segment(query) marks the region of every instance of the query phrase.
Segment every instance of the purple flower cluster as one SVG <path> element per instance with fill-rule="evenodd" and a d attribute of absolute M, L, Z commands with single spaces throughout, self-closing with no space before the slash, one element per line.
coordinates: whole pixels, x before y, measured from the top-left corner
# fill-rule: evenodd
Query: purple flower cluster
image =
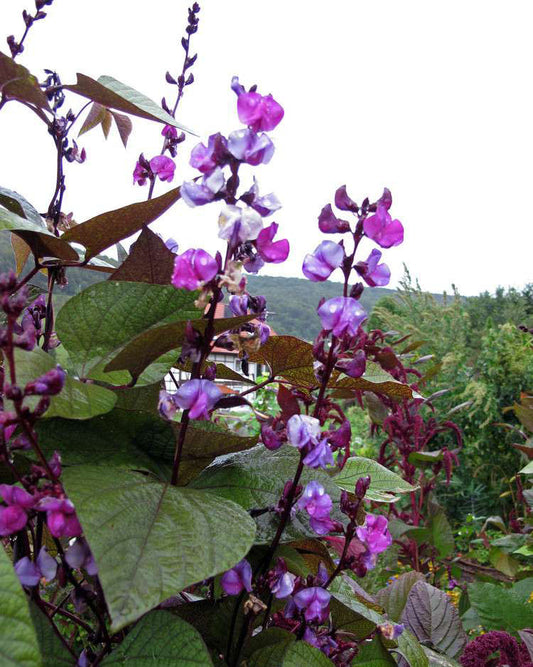
<path fill-rule="evenodd" d="M 376 563 L 378 554 L 386 550 L 392 543 L 392 537 L 388 529 L 388 520 L 382 515 L 378 515 L 366 514 L 365 525 L 357 527 L 356 532 L 358 538 L 366 546 L 366 552 L 363 558 L 363 562 L 368 570 L 373 569 Z"/>
<path fill-rule="evenodd" d="M 304 454 L 303 464 L 311 468 L 324 468 L 334 463 L 333 454 L 326 437 L 322 437 L 319 420 L 310 416 L 300 415 L 294 415 L 287 421 L 287 429 L 288 443 L 297 448 Z"/>
<path fill-rule="evenodd" d="M 298 502 L 298 508 L 306 511 L 310 518 L 310 524 L 312 529 L 319 535 L 325 535 L 335 527 L 333 522 L 330 517 L 330 513 L 333 505 L 331 498 L 325 491 L 323 485 L 316 481 L 311 481 L 306 486 Z"/>
<path fill-rule="evenodd" d="M 189 418 L 195 420 L 208 420 L 210 411 L 214 408 L 216 403 L 222 396 L 222 392 L 213 381 L 205 379 L 193 379 L 187 381 L 182 384 L 176 393 L 170 394 L 165 391 L 160 391 L 159 406 L 159 413 L 166 419 L 171 420 L 175 414 L 178 408 L 189 411 Z"/>

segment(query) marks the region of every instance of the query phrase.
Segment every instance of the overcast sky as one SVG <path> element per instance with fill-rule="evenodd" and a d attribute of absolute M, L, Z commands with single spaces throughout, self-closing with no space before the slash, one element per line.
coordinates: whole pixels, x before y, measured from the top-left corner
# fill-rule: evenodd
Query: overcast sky
<path fill-rule="evenodd" d="M 531 220 L 533 129 L 532 124 L 533 5 L 530 0 L 337 0 L 333 2 L 306 0 L 204 0 L 192 49 L 198 52 L 194 85 L 187 89 L 178 118 L 204 138 L 216 131 L 227 133 L 240 127 L 236 112 L 236 98 L 228 85 L 236 73 L 246 87 L 256 82 L 261 93 L 272 93 L 285 109 L 285 119 L 272 135 L 277 150 L 270 164 L 254 170 L 263 194 L 274 190 L 285 207 L 274 217 L 291 243 L 291 255 L 286 264 L 266 267 L 264 274 L 301 277 L 301 259 L 321 241 L 316 220 L 322 206 L 332 200 L 336 187 L 345 183 L 353 199 L 377 198 L 385 185 L 393 191 L 393 214 L 404 223 L 406 243 L 384 253 L 393 273 L 392 287 L 401 276 L 404 261 L 426 290 L 447 291 L 453 282 L 467 296 L 500 285 L 522 287 L 532 279 L 533 226 Z M 76 71 L 95 77 L 107 73 L 158 101 L 164 95 L 173 100 L 174 90 L 163 81 L 166 69 L 178 74 L 182 60 L 181 41 L 188 3 L 181 0 L 55 0 L 46 19 L 33 27 L 20 61 L 40 77 L 44 67 L 58 70 L 64 83 L 74 82 Z M 85 165 L 67 165 L 67 193 L 64 206 L 79 221 L 146 197 L 146 190 L 132 185 L 132 171 L 141 150 L 148 158 L 159 153 L 161 125 L 134 118 L 134 132 L 125 152 L 114 129 L 106 144 L 99 128 L 79 139 L 89 155 Z M 11 102 L 0 112 L 0 184 L 20 192 L 41 211 L 46 210 L 55 184 L 53 144 L 35 116 L 19 105 Z M 180 201 L 154 228 L 179 240 L 181 249 L 201 246 L 214 253 L 219 204 L 193 210 Z M 3 0 L 0 6 L 0 33 L 22 35 L 21 9 L 34 10 L 31 0 Z M 192 175 L 187 156 L 198 139 L 190 137 L 181 149 L 175 184 Z M 83 102 L 72 95 L 70 103 L 77 110 Z M 161 194 L 170 186 L 158 183 L 156 194 Z"/>

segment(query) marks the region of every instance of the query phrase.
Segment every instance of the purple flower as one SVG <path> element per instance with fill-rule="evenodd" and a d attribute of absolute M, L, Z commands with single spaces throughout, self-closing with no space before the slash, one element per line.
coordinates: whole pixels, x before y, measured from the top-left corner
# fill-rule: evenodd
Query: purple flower
<path fill-rule="evenodd" d="M 329 614 L 329 603 L 331 596 L 327 590 L 319 587 L 313 587 L 304 589 L 295 594 L 293 599 L 296 606 L 301 610 L 305 610 L 304 617 L 307 622 L 316 621 L 320 623 L 324 622 L 327 618 Z"/>
<path fill-rule="evenodd" d="M 206 146 L 202 143 L 197 144 L 192 150 L 189 164 L 203 173 L 209 173 L 218 166 L 222 165 L 225 161 L 227 153 L 227 143 L 225 138 L 219 133 L 210 136 L 208 140 L 208 145 Z"/>
<path fill-rule="evenodd" d="M 344 233 L 350 231 L 350 226 L 348 222 L 338 218 L 334 215 L 330 203 L 329 205 L 324 206 L 318 218 L 320 231 L 324 233 Z"/>
<path fill-rule="evenodd" d="M 323 535 L 330 531 L 334 525 L 329 515 L 332 507 L 332 501 L 329 495 L 325 491 L 323 485 L 316 481 L 312 481 L 307 484 L 302 495 L 298 501 L 298 505 L 299 509 L 304 509 L 310 517 L 310 524 L 313 530 L 319 535 Z"/>
<path fill-rule="evenodd" d="M 349 211 L 355 213 L 359 211 L 357 204 L 348 196 L 345 185 L 339 187 L 335 193 L 335 206 L 339 209 L 345 211 Z"/>
<path fill-rule="evenodd" d="M 262 230 L 258 235 L 256 244 L 259 255 L 265 262 L 274 263 L 282 263 L 287 259 L 290 249 L 288 240 L 284 239 L 273 242 L 273 239 L 277 232 L 278 228 L 278 223 L 272 222 L 269 226 Z"/>
<path fill-rule="evenodd" d="M 137 185 L 143 186 L 146 184 L 147 180 L 151 175 L 146 166 L 143 165 L 139 159 L 136 164 L 133 174 L 133 182 L 139 184 Z"/>
<path fill-rule="evenodd" d="M 160 390 L 159 397 L 158 410 L 161 417 L 168 420 L 172 420 L 177 410 L 177 406 L 174 398 L 174 394 L 170 394 L 164 390 Z"/>
<path fill-rule="evenodd" d="M 247 315 L 248 309 L 248 295 L 243 295 L 239 296 L 235 295 L 230 297 L 229 304 L 230 309 L 234 316 L 242 316 Z"/>
<path fill-rule="evenodd" d="M 401 222 L 397 220 L 392 219 L 385 206 L 379 205 L 375 214 L 365 219 L 363 226 L 366 236 L 374 241 L 383 248 L 388 248 L 399 245 L 404 241 L 404 230 Z"/>
<path fill-rule="evenodd" d="M 0 536 L 7 536 L 19 531 L 26 525 L 27 519 L 27 515 L 24 509 L 16 504 L 8 507 L 0 507 Z"/>
<path fill-rule="evenodd" d="M 371 569 L 375 566 L 376 560 L 376 556 L 387 549 L 392 543 L 392 537 L 388 529 L 388 520 L 383 515 L 378 515 L 366 514 L 365 525 L 357 527 L 356 532 L 357 536 L 366 547 L 367 551 L 364 561 L 367 569 Z"/>
<path fill-rule="evenodd" d="M 252 578 L 252 570 L 250 565 L 246 559 L 243 559 L 231 569 L 224 573 L 221 578 L 221 585 L 225 593 L 229 595 L 237 595 L 244 589 L 249 592 L 252 590 L 251 580 Z"/>
<path fill-rule="evenodd" d="M 274 129 L 282 119 L 284 114 L 284 109 L 274 99 L 271 95 L 263 96 L 256 92 L 243 92 L 238 95 L 237 106 L 239 120 L 250 127 L 255 131 L 270 131 Z"/>
<path fill-rule="evenodd" d="M 81 538 L 77 538 L 73 545 L 69 547 L 65 555 L 65 559 L 72 569 L 79 569 L 84 568 L 89 575 L 93 576 L 99 573 L 91 551 L 85 539 Z"/>
<path fill-rule="evenodd" d="M 269 425 L 266 423 L 261 424 L 261 439 L 266 448 L 272 451 L 279 449 L 283 445 L 283 440 L 279 438 L 279 434 Z"/>
<path fill-rule="evenodd" d="M 168 125 L 165 125 L 161 133 L 164 137 L 171 139 L 177 139 L 178 135 L 177 130 L 174 126 Z"/>
<path fill-rule="evenodd" d="M 351 336 L 355 336 L 359 327 L 368 316 L 358 301 L 350 297 L 335 297 L 324 302 L 318 309 L 318 313 L 320 317 L 323 329 L 327 331 L 332 331 L 333 335 L 340 337 L 347 332 Z"/>
<path fill-rule="evenodd" d="M 400 636 L 405 629 L 405 624 L 400 624 L 385 623 L 377 626 L 385 639 L 394 641 Z"/>
<path fill-rule="evenodd" d="M 352 359 L 342 359 L 337 364 L 337 368 L 350 377 L 354 378 L 358 378 L 362 376 L 366 369 L 366 356 L 364 350 L 357 350 Z"/>
<path fill-rule="evenodd" d="M 48 554 L 47 548 L 43 546 L 40 550 L 38 555 L 36 561 L 37 566 L 40 571 L 42 577 L 43 577 L 48 581 L 52 581 L 55 577 L 57 573 L 58 565 L 56 561 L 53 557 Z"/>
<path fill-rule="evenodd" d="M 216 260 L 208 253 L 201 249 L 190 249 L 175 257 L 174 270 L 171 282 L 174 287 L 184 289 L 190 291 L 201 288 L 205 282 L 208 282 L 216 276 L 219 268 Z"/>
<path fill-rule="evenodd" d="M 263 323 L 259 323 L 257 329 L 259 334 L 259 338 L 261 345 L 264 345 L 270 337 L 271 331 L 270 327 L 267 324 Z"/>
<path fill-rule="evenodd" d="M 259 196 L 259 190 L 257 182 L 254 176 L 253 184 L 249 190 L 240 197 L 240 200 L 255 209 L 262 217 L 267 217 L 281 208 L 281 204 L 274 192 L 263 196 Z"/>
<path fill-rule="evenodd" d="M 177 254 L 179 246 L 177 241 L 171 237 L 170 237 L 164 242 L 165 246 L 175 254 Z"/>
<path fill-rule="evenodd" d="M 324 281 L 330 276 L 332 272 L 342 264 L 345 255 L 344 249 L 341 245 L 331 241 L 323 241 L 315 250 L 313 254 L 307 254 L 304 260 L 302 269 L 305 276 L 310 280 L 314 282 Z"/>
<path fill-rule="evenodd" d="M 150 166 L 153 173 L 163 181 L 171 182 L 174 178 L 175 164 L 172 159 L 163 155 L 154 157 L 150 161 Z"/>
<path fill-rule="evenodd" d="M 47 524 L 51 534 L 55 537 L 77 537 L 81 535 L 82 529 L 75 512 L 74 506 L 70 500 L 66 499 L 58 499 L 50 497 L 46 497 L 38 502 L 37 509 L 47 512 Z"/>
<path fill-rule="evenodd" d="M 33 507 L 35 503 L 34 497 L 29 493 L 23 489 L 14 485 L 0 484 L 0 494 L 7 505 L 23 507 L 27 509 Z"/>
<path fill-rule="evenodd" d="M 257 239 L 259 234 L 263 228 L 263 222 L 261 216 L 254 210 L 248 207 L 243 209 L 237 206 L 231 205 L 227 205 L 221 211 L 218 222 L 219 226 L 219 238 L 226 240 L 233 246 L 246 241 Z"/>
<path fill-rule="evenodd" d="M 304 465 L 314 469 L 321 468 L 325 468 L 329 465 L 333 465 L 334 461 L 332 451 L 325 437 L 319 443 L 310 450 L 303 460 Z"/>
<path fill-rule="evenodd" d="M 223 187 L 225 183 L 224 175 L 219 166 L 209 174 L 205 174 L 199 182 L 192 181 L 183 183 L 180 190 L 181 197 L 190 207 L 194 207 L 206 204 L 214 200 L 215 196 Z"/>
<path fill-rule="evenodd" d="M 289 444 L 296 447 L 300 450 L 310 443 L 317 444 L 321 434 L 320 427 L 320 423 L 318 419 L 305 415 L 294 415 L 287 421 L 287 433 Z"/>
<path fill-rule="evenodd" d="M 295 575 L 289 572 L 285 560 L 282 558 L 278 558 L 275 568 L 269 573 L 269 584 L 271 591 L 277 599 L 282 599 L 288 597 L 293 592 L 295 579 L 296 579 Z"/>
<path fill-rule="evenodd" d="M 254 166 L 261 164 L 267 164 L 272 158 L 274 151 L 274 145 L 267 134 L 256 134 L 252 129 L 243 129 L 232 132 L 229 136 L 227 145 L 229 152 L 238 160 Z"/>
<path fill-rule="evenodd" d="M 175 401 L 182 410 L 189 410 L 189 418 L 195 420 L 209 420 L 209 412 L 220 398 L 223 394 L 213 381 L 206 380 L 194 379 L 185 382 L 175 394 Z"/>
<path fill-rule="evenodd" d="M 20 582 L 23 586 L 30 587 L 36 586 L 39 582 L 41 578 L 41 573 L 37 565 L 26 556 L 17 561 L 14 568 Z"/>
<path fill-rule="evenodd" d="M 382 256 L 381 250 L 373 249 L 366 261 L 357 263 L 355 267 L 360 276 L 364 279 L 367 284 L 372 287 L 381 286 L 386 286 L 390 281 L 390 277 L 391 273 L 389 267 L 384 263 L 378 264 Z"/>
<path fill-rule="evenodd" d="M 65 383 L 66 373 L 59 365 L 54 369 L 50 370 L 35 380 L 27 383 L 24 390 L 26 395 L 57 395 L 62 389 Z"/>
<path fill-rule="evenodd" d="M 32 587 L 38 584 L 42 577 L 49 582 L 55 578 L 58 566 L 56 561 L 48 553 L 46 547 L 43 546 L 40 550 L 36 560 L 36 562 L 32 562 L 28 557 L 24 557 L 17 562 L 14 567 L 16 573 L 22 585 L 28 587 Z"/>

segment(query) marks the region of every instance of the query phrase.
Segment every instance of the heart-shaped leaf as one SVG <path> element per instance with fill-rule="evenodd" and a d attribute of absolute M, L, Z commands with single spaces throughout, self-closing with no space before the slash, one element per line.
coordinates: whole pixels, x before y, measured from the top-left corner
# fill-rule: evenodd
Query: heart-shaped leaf
<path fill-rule="evenodd" d="M 201 636 L 197 630 L 180 618 L 168 612 L 157 610 L 151 612 L 139 621 L 128 634 L 122 643 L 109 655 L 103 660 L 102 665 L 107 666 L 134 663 L 135 667 L 166 667 L 170 665 L 177 667 L 209 667 L 213 664 L 206 646 Z"/>
<path fill-rule="evenodd" d="M 91 286 L 68 301 L 61 310 L 56 320 L 56 330 L 70 357 L 73 366 L 82 377 L 87 377 L 92 369 L 112 358 L 127 344 L 148 329 L 166 322 L 178 320 L 183 328 L 187 321 L 197 319 L 202 313 L 193 305 L 198 293 L 178 290 L 171 286 L 151 285 L 144 283 L 135 283 L 106 281 Z M 176 340 L 175 347 L 181 345 L 181 340 Z M 152 361 L 161 355 L 156 354 Z"/>
<path fill-rule="evenodd" d="M 370 486 L 365 497 L 378 502 L 395 502 L 398 498 L 393 494 L 414 492 L 418 488 L 413 486 L 404 480 L 397 474 L 389 470 L 374 460 L 362 457 L 350 457 L 342 469 L 334 478 L 335 482 L 339 487 L 353 493 L 358 478 L 370 476 Z"/>
<path fill-rule="evenodd" d="M 180 188 L 178 187 L 158 197 L 149 200 L 131 204 L 121 208 L 103 213 L 71 228 L 61 237 L 63 241 L 81 243 L 86 249 L 86 259 L 90 259 L 97 255 L 107 248 L 139 231 L 144 226 L 154 221 L 180 199 Z"/>
<path fill-rule="evenodd" d="M 229 569 L 245 556 L 254 541 L 255 523 L 237 504 L 198 490 L 177 488 L 138 473 L 110 467 L 94 466 L 78 466 L 65 469 L 62 480 L 69 497 L 73 502 L 96 561 L 114 632 L 132 622 L 164 600 L 195 583 Z"/>
<path fill-rule="evenodd" d="M 149 120 L 155 121 L 170 125 L 189 133 L 194 134 L 191 130 L 180 124 L 157 104 L 141 93 L 109 76 L 100 76 L 98 81 L 78 72 L 76 84 L 64 86 L 65 89 L 92 100 L 107 108 L 113 109 Z"/>
<path fill-rule="evenodd" d="M 176 255 L 166 247 L 164 241 L 147 227 L 143 227 L 142 231 L 139 237 L 131 247 L 129 255 L 122 265 L 116 270 L 110 278 L 111 280 L 135 282 L 143 282 L 152 284 L 169 285 L 171 280 Z"/>
<path fill-rule="evenodd" d="M 408 599 L 409 593 L 414 584 L 421 580 L 424 580 L 424 576 L 418 572 L 413 571 L 402 574 L 384 588 L 377 592 L 376 599 L 385 609 L 389 618 L 393 621 L 397 623 L 399 622 Z"/>
<path fill-rule="evenodd" d="M 432 647 L 453 658 L 461 654 L 468 640 L 457 611 L 447 594 L 424 581 L 418 581 L 411 587 L 402 616 L 402 622 L 406 624 L 419 642 L 430 643 Z"/>
<path fill-rule="evenodd" d="M 28 103 L 35 106 L 40 109 L 51 111 L 46 96 L 40 87 L 37 78 L 30 73 L 28 69 L 21 65 L 5 54 L 0 52 L 0 91 L 9 99 L 13 99 Z"/>

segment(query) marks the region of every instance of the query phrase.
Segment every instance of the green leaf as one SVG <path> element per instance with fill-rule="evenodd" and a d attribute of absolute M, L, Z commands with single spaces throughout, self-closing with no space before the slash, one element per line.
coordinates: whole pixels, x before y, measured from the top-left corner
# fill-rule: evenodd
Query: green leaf
<path fill-rule="evenodd" d="M 391 665 L 395 667 L 396 663 L 389 652 L 383 644 L 379 635 L 373 638 L 370 642 L 365 642 L 360 645 L 360 649 L 355 659 L 352 663 L 353 666 L 364 667 L 388 667 Z"/>
<path fill-rule="evenodd" d="M 34 207 L 21 195 L 16 192 L 0 186 L 0 205 L 19 216 L 28 220 L 43 228 L 45 228 L 44 220 Z"/>
<path fill-rule="evenodd" d="M 533 473 L 533 461 L 530 461 L 526 466 L 519 471 L 519 474 L 523 474 L 532 475 Z"/>
<path fill-rule="evenodd" d="M 436 548 L 441 558 L 445 558 L 453 552 L 455 545 L 453 533 L 449 522 L 443 510 L 440 510 L 429 519 L 428 527 L 430 534 L 430 541 Z"/>
<path fill-rule="evenodd" d="M 48 231 L 47 229 L 33 221 L 20 216 L 13 212 L 4 208 L 0 208 L 0 230 L 5 230 L 10 231 L 25 241 L 35 255 L 40 258 L 45 257 L 54 257 L 66 260 L 79 260 L 77 252 L 66 242 L 63 237 L 58 238 Z"/>
<path fill-rule="evenodd" d="M 443 454 L 441 450 L 436 450 L 434 451 L 428 451 L 410 452 L 408 459 L 409 463 L 411 463 L 416 466 L 420 466 L 426 464 L 430 464 L 432 465 L 439 462 L 443 459 Z"/>
<path fill-rule="evenodd" d="M 260 642 L 265 645 L 253 652 L 247 663 L 251 667 L 301 667 L 305 665 L 309 667 L 327 667 L 333 664 L 321 651 L 304 641 L 297 641 L 294 635 L 278 628 L 273 628 L 257 636 L 256 643 Z"/>
<path fill-rule="evenodd" d="M 141 93 L 109 76 L 101 76 L 97 81 L 83 74 L 77 73 L 77 84 L 64 86 L 65 89 L 97 102 L 107 108 L 113 109 L 142 118 L 168 124 L 189 133 L 194 134 L 191 130 L 180 124 L 157 104 Z"/>
<path fill-rule="evenodd" d="M 142 227 L 154 221 L 180 199 L 180 187 L 173 189 L 158 197 L 149 200 L 136 203 L 111 211 L 106 212 L 77 225 L 69 230 L 61 237 L 62 241 L 81 243 L 86 249 L 85 259 L 93 258 L 104 250 L 142 229 Z"/>
<path fill-rule="evenodd" d="M 423 645 L 423 649 L 429 661 L 429 667 L 462 667 L 459 663 L 446 655 L 437 652 Z"/>
<path fill-rule="evenodd" d="M 196 478 L 191 486 L 207 490 L 219 496 L 232 500 L 247 510 L 272 507 L 278 502 L 286 482 L 292 479 L 298 465 L 299 456 L 296 450 L 286 445 L 276 451 L 268 451 L 262 444 L 248 451 L 223 457 L 216 461 Z M 285 529 L 282 540 L 286 542 L 309 536 L 316 536 L 315 532 L 310 529 L 306 512 L 298 511 Z M 271 512 L 267 512 L 257 518 L 258 529 L 256 542 L 260 544 L 268 543 L 275 534 L 278 523 L 278 516 Z M 317 470 L 304 469 L 300 483 L 304 485 L 313 479 L 322 483 L 335 502 L 341 496 L 328 474 Z"/>
<path fill-rule="evenodd" d="M 503 550 L 493 545 L 489 551 L 489 560 L 491 565 L 511 578 L 515 577 L 520 568 L 520 564 L 518 560 L 515 559 Z"/>
<path fill-rule="evenodd" d="M 129 255 L 125 261 L 113 274 L 110 279 L 119 281 L 140 282 L 163 285 L 170 285 L 176 255 L 166 247 L 164 241 L 147 227 L 143 227 L 141 234 L 131 247 Z"/>
<path fill-rule="evenodd" d="M 523 580 L 509 589 L 499 585 L 476 582 L 469 585 L 468 590 L 471 606 L 477 613 L 482 624 L 486 630 L 504 630 L 518 637 L 518 630 L 533 627 L 533 605 L 527 602 L 533 587 L 533 578 Z"/>
<path fill-rule="evenodd" d="M 190 625 L 178 617 L 166 611 L 152 611 L 138 622 L 128 634 L 122 643 L 109 655 L 103 660 L 102 665 L 128 665 L 133 662 L 136 667 L 167 667 L 171 665 L 177 667 L 209 667 L 213 664 L 206 646 L 200 634 Z"/>
<path fill-rule="evenodd" d="M 314 361 L 312 345 L 293 336 L 272 336 L 260 347 L 258 351 L 250 355 L 250 361 L 269 365 L 272 376 L 282 376 L 289 380 L 309 386 L 317 386 L 318 382 L 315 377 L 313 367 Z"/>
<path fill-rule="evenodd" d="M 9 99 L 13 99 L 33 105 L 40 109 L 51 111 L 46 96 L 40 87 L 37 78 L 30 73 L 28 69 L 21 65 L 5 54 L 0 52 L 0 92 Z"/>
<path fill-rule="evenodd" d="M 397 641 L 398 647 L 391 650 L 398 653 L 406 659 L 410 667 L 429 667 L 429 660 L 423 648 L 413 635 L 407 629 L 402 632 Z"/>
<path fill-rule="evenodd" d="M 42 664 L 36 636 L 29 610 L 27 598 L 19 582 L 11 562 L 2 546 L 0 546 L 0 659 L 3 667 L 41 667 Z"/>
<path fill-rule="evenodd" d="M 32 602 L 30 605 L 30 612 L 34 627 L 42 658 L 42 667 L 73 667 L 77 664 L 77 660 L 73 656 L 68 650 L 54 631 L 50 621 L 44 612 L 38 608 L 36 604 Z"/>
<path fill-rule="evenodd" d="M 401 575 L 384 588 L 376 593 L 376 599 L 385 609 L 389 618 L 394 622 L 399 623 L 400 619 L 411 589 L 417 581 L 424 580 L 424 576 L 418 572 L 407 572 Z"/>
<path fill-rule="evenodd" d="M 169 473 L 169 465 L 156 460 L 139 446 L 142 430 L 156 418 L 146 414 L 142 415 L 116 409 L 107 414 L 84 422 L 64 419 L 41 420 L 36 426 L 41 447 L 46 456 L 51 456 L 56 449 L 61 452 L 63 465 L 68 467 L 88 465 L 105 467 L 110 466 L 149 471 L 165 479 Z M 172 438 L 171 427 L 160 419 L 158 421 L 162 426 L 166 426 L 166 433 Z"/>
<path fill-rule="evenodd" d="M 112 630 L 116 632 L 168 598 L 192 584 L 229 569 L 246 555 L 254 540 L 256 526 L 248 514 L 233 503 L 201 491 L 174 487 L 138 473 L 103 466 L 79 466 L 64 470 L 62 478 L 67 494 L 73 502 L 96 561 L 106 601 L 112 620 Z"/>
<path fill-rule="evenodd" d="M 186 321 L 163 325 L 144 332 L 132 341 L 105 367 L 105 371 L 128 370 L 133 378 L 137 378 L 153 361 L 163 354 L 180 346 L 185 331 Z M 234 329 L 255 318 L 254 314 L 229 318 L 215 319 L 213 325 L 213 333 L 216 335 L 228 330 Z M 195 329 L 203 333 L 207 325 L 208 319 L 197 319 L 194 324 Z"/>
<path fill-rule="evenodd" d="M 458 612 L 445 592 L 441 591 L 424 581 L 418 581 L 411 588 L 402 616 L 402 620 L 409 628 L 419 642 L 430 642 L 432 647 L 453 658 L 460 656 L 467 642 L 467 637 L 462 627 Z"/>
<path fill-rule="evenodd" d="M 67 375 L 63 389 L 58 395 L 52 397 L 50 406 L 43 416 L 44 418 L 61 417 L 72 419 L 86 420 L 98 415 L 106 413 L 112 410 L 116 402 L 116 396 L 112 391 L 94 384 L 83 383 Z M 15 360 L 17 372 L 17 381 L 22 386 L 42 375 L 56 366 L 54 358 L 39 348 L 35 348 L 31 352 L 15 349 Z M 27 404 L 29 399 L 25 399 Z M 35 398 L 35 402 L 39 399 Z"/>
<path fill-rule="evenodd" d="M 196 293 L 176 289 L 172 286 L 151 285 L 143 283 L 134 283 L 106 281 L 91 286 L 68 301 L 61 310 L 56 320 L 56 330 L 60 339 L 64 345 L 77 372 L 82 376 L 87 376 L 91 370 L 98 365 L 111 359 L 120 350 L 143 331 L 167 321 L 181 320 L 180 325 L 185 326 L 186 321 L 196 319 L 202 312 L 194 307 Z"/>
<path fill-rule="evenodd" d="M 354 634 L 359 639 L 364 639 L 370 635 L 375 630 L 377 625 L 385 622 L 384 616 L 365 604 L 359 599 L 352 595 L 339 592 L 333 592 L 330 604 L 330 609 L 334 624 L 337 629 Z"/>
<path fill-rule="evenodd" d="M 353 492 L 358 479 L 369 475 L 371 479 L 369 489 L 366 495 L 368 499 L 380 502 L 395 502 L 398 498 L 392 494 L 401 493 L 407 493 L 415 491 L 418 487 L 413 486 L 404 480 L 398 475 L 371 459 L 360 457 L 350 457 L 343 468 L 334 478 L 335 482 L 339 487 L 348 491 Z"/>

